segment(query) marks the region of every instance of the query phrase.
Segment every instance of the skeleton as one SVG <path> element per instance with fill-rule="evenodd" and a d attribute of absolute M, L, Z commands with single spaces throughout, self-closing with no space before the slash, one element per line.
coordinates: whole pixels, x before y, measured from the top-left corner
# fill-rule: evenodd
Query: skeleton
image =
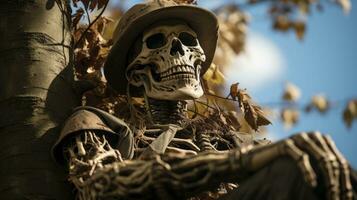
<path fill-rule="evenodd" d="M 240 134 L 218 130 L 205 130 L 190 124 L 186 114 L 186 100 L 194 99 L 200 97 L 203 93 L 200 83 L 200 64 L 205 61 L 205 55 L 195 32 L 185 23 L 174 20 L 168 20 L 154 25 L 148 28 L 137 42 L 138 48 L 133 48 L 126 75 L 129 82 L 136 86 L 144 86 L 147 109 L 152 121 L 148 129 L 143 133 L 135 152 L 135 159 L 129 160 L 123 160 L 120 152 L 112 147 L 107 136 L 97 131 L 83 131 L 66 144 L 65 153 L 68 161 L 70 180 L 78 189 L 78 199 L 180 199 L 192 197 L 218 187 L 221 183 L 238 182 L 248 179 L 253 174 L 275 160 L 285 157 L 291 158 L 298 166 L 307 184 L 314 188 L 321 183 L 325 188 L 325 198 L 330 199 L 353 199 L 348 163 L 338 150 L 329 136 L 325 136 L 317 132 L 311 133 L 301 133 L 273 144 L 252 146 L 252 144 L 242 145 L 232 144 L 233 149 L 216 149 L 209 137 L 213 131 L 217 131 L 221 135 L 236 141 Z M 318 182 L 317 172 L 323 176 L 323 183 Z"/>

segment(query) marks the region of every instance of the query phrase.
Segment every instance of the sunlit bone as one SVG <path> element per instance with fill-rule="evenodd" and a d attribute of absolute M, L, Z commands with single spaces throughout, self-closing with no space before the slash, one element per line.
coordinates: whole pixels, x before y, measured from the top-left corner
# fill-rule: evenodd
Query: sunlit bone
<path fill-rule="evenodd" d="M 201 63 L 205 61 L 206 57 L 202 48 L 199 43 L 196 33 L 185 23 L 173 21 L 169 21 L 154 25 L 146 30 L 143 35 L 141 51 L 138 55 L 129 65 L 126 72 L 126 75 L 130 83 L 135 86 L 144 86 L 146 95 L 152 98 L 170 100 L 183 100 L 202 97 L 203 91 L 200 82 L 200 77 Z"/>

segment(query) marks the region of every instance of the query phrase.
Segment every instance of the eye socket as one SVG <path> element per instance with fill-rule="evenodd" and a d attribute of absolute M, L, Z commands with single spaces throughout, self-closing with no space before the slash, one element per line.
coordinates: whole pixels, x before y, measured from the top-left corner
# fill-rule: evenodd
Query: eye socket
<path fill-rule="evenodd" d="M 178 37 L 182 43 L 183 44 L 187 46 L 197 46 L 198 42 L 197 44 L 197 40 L 196 37 L 189 33 L 185 32 L 181 32 L 179 35 L 179 37 Z"/>
<path fill-rule="evenodd" d="M 160 33 L 157 33 L 152 35 L 146 39 L 146 44 L 148 48 L 152 49 L 156 49 L 161 47 L 165 45 L 166 43 L 165 37 L 164 34 Z"/>

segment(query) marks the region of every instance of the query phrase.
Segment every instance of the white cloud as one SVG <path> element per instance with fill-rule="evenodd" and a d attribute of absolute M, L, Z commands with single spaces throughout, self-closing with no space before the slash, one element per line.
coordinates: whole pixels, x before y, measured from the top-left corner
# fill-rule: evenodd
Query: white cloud
<path fill-rule="evenodd" d="M 281 80 L 283 72 L 284 72 L 285 64 L 284 58 L 280 50 L 272 41 L 265 37 L 257 33 L 251 32 L 248 35 L 245 51 L 235 58 L 232 64 L 225 72 L 225 74 L 229 84 L 235 82 L 239 82 L 242 87 L 247 88 L 251 91 L 254 90 L 258 90 L 263 88 L 265 84 L 275 81 Z"/>

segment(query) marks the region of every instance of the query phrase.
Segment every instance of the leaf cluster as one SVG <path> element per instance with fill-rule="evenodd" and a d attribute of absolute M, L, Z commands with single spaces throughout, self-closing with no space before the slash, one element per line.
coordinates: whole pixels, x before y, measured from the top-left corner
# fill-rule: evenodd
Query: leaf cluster
<path fill-rule="evenodd" d="M 331 101 L 328 97 L 322 94 L 317 94 L 312 96 L 310 100 L 307 104 L 302 106 L 298 106 L 297 104 L 301 95 L 301 90 L 295 85 L 291 83 L 287 83 L 282 96 L 282 107 L 283 107 L 280 111 L 280 117 L 286 128 L 290 128 L 299 122 L 300 116 L 300 112 L 303 111 L 306 113 L 309 113 L 313 111 L 316 111 L 322 115 L 327 113 L 331 109 L 337 106 L 341 103 L 346 103 L 344 102 L 335 102 Z M 348 100 L 348 102 L 344 105 L 345 107 L 342 114 L 342 119 L 348 129 L 352 126 L 353 121 L 357 119 L 357 100 L 353 98 Z"/>

